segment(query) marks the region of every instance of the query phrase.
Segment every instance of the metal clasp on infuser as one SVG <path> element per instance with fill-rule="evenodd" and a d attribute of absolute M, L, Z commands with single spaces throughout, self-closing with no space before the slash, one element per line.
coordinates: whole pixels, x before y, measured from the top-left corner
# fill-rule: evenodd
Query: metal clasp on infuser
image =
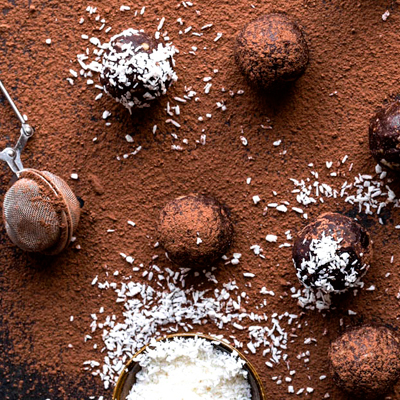
<path fill-rule="evenodd" d="M 13 101 L 0 79 L 0 88 L 2 92 L 11 106 L 14 112 L 18 118 L 21 123 L 20 135 L 17 143 L 14 148 L 8 147 L 3 150 L 0 154 L 0 159 L 6 162 L 9 166 L 12 171 L 18 176 L 20 172 L 24 169 L 21 159 L 21 154 L 25 146 L 29 139 L 34 133 L 34 129 L 28 124 L 26 122 Z"/>

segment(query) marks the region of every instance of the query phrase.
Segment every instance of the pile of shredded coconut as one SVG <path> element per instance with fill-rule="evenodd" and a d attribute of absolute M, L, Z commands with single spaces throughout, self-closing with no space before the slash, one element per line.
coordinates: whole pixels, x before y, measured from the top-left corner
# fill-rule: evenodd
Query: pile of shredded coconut
<path fill-rule="evenodd" d="M 237 340 L 233 334 L 229 338 L 237 349 L 245 347 L 244 352 L 255 354 L 260 348 L 266 364 L 270 369 L 282 361 L 288 362 L 287 348 L 290 336 L 283 326 L 283 322 L 290 327 L 298 315 L 286 313 L 280 315 L 273 313 L 269 316 L 261 310 L 267 304 L 265 300 L 258 308 L 260 312 L 244 312 L 242 304 L 247 297 L 245 292 L 234 294 L 239 289 L 234 281 L 224 284 L 222 290 L 204 291 L 196 290 L 192 287 L 186 289 L 178 286 L 185 285 L 184 276 L 166 268 L 167 276 L 159 270 L 158 285 L 160 289 L 156 290 L 149 285 L 130 281 L 119 284 L 94 281 L 102 290 L 111 287 L 118 293 L 117 303 L 124 303 L 123 321 L 119 321 L 115 315 L 103 316 L 103 321 L 99 320 L 100 316 L 92 314 L 91 332 L 101 329 L 105 347 L 101 350 L 104 358 L 102 364 L 95 360 L 85 361 L 86 369 L 92 369 L 92 374 L 101 378 L 106 389 L 115 382 L 127 362 L 139 350 L 153 339 L 169 333 L 183 332 L 197 332 L 196 327 L 204 325 L 220 329 L 230 327 L 231 332 L 248 330 L 248 340 L 245 344 Z M 87 335 L 85 340 L 90 340 L 91 336 Z"/>
<path fill-rule="evenodd" d="M 216 349 L 212 342 L 200 337 L 188 338 L 179 337 L 172 340 L 165 340 L 157 342 L 153 340 L 148 348 L 135 359 L 142 368 L 136 375 L 136 380 L 126 400 L 160 400 L 164 399 L 185 400 L 248 400 L 252 398 L 250 385 L 247 379 L 248 372 L 242 367 L 246 364 L 236 353 L 229 353 Z"/>

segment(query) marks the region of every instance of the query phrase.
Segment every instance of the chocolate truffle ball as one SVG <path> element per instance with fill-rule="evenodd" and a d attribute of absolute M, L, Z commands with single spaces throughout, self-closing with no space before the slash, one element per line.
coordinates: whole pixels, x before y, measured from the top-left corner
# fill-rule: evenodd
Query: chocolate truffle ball
<path fill-rule="evenodd" d="M 400 170 L 400 101 L 398 100 L 382 108 L 371 120 L 369 130 L 369 135 L 370 149 L 373 156 L 379 163 L 393 169 Z"/>
<path fill-rule="evenodd" d="M 372 399 L 381 398 L 395 383 L 398 380 L 400 372 L 400 345 L 398 335 L 392 330 L 384 326 L 370 326 L 366 325 L 346 332 L 331 344 L 329 354 L 331 369 L 335 382 L 343 389 L 350 393 L 357 398 Z"/>
<path fill-rule="evenodd" d="M 294 81 L 300 77 L 304 72 L 308 63 L 309 57 L 309 52 L 308 47 L 301 30 L 291 19 L 284 14 L 267 14 L 256 19 L 247 24 L 237 37 L 236 43 L 235 54 L 236 60 L 243 74 L 248 77 L 250 81 L 256 85 L 266 88 L 272 85 L 285 83 Z"/>
<path fill-rule="evenodd" d="M 372 257 L 372 243 L 366 230 L 358 223 L 349 217 L 335 213 L 327 213 L 322 215 L 314 222 L 308 225 L 298 234 L 293 247 L 293 259 L 299 280 L 307 287 L 316 290 L 320 290 L 325 293 L 340 293 L 349 289 L 363 286 L 361 280 L 367 271 Z"/>
<path fill-rule="evenodd" d="M 158 228 L 159 236 L 159 241 L 166 251 L 170 259 L 174 262 L 186 267 L 190 267 L 203 266 L 214 261 L 223 255 L 230 245 L 233 233 L 233 227 L 226 208 L 220 204 L 217 200 L 211 197 L 200 195 L 191 194 L 177 198 L 168 203 L 161 211 Z"/>
<path fill-rule="evenodd" d="M 170 84 L 178 79 L 174 69 L 174 60 L 175 48 L 169 45 L 165 45 L 141 31 L 129 29 L 113 37 L 107 45 L 103 56 L 100 79 L 105 91 L 131 111 L 135 107 L 139 108 L 148 107 L 151 101 L 165 94 Z"/>

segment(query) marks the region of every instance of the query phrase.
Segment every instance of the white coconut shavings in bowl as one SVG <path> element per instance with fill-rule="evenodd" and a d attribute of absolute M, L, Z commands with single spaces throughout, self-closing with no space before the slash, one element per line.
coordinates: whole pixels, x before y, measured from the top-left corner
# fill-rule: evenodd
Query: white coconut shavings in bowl
<path fill-rule="evenodd" d="M 193 288 L 179 288 L 179 283 L 183 276 L 168 269 L 171 272 L 157 283 L 161 290 L 157 290 L 149 285 L 130 281 L 119 284 L 95 281 L 95 284 L 101 289 L 113 288 L 118 295 L 117 302 L 124 304 L 123 320 L 114 315 L 100 315 L 92 314 L 91 333 L 101 329 L 104 346 L 101 350 L 103 361 L 89 360 L 85 362 L 85 368 L 92 371 L 92 375 L 100 377 L 106 389 L 115 383 L 117 378 L 130 358 L 153 338 L 178 332 L 196 332 L 198 326 L 207 325 L 211 331 L 217 329 L 226 334 L 226 327 L 234 334 L 229 336 L 236 348 L 246 347 L 243 352 L 262 353 L 266 365 L 270 368 L 283 362 L 288 362 L 287 348 L 290 340 L 289 330 L 293 330 L 297 325 L 297 315 L 286 312 L 282 314 L 273 313 L 267 315 L 262 304 L 257 310 L 245 312 L 242 308 L 243 295 L 234 294 L 239 288 L 234 281 L 224 284 L 222 289 L 198 291 Z M 235 338 L 234 332 L 247 331 L 248 338 L 244 344 Z"/>
<path fill-rule="evenodd" d="M 245 362 L 235 353 L 230 354 L 216 348 L 210 341 L 203 338 L 195 337 L 191 338 L 176 338 L 157 342 L 153 340 L 148 348 L 134 359 L 142 368 L 136 375 L 136 381 L 125 400 L 162 400 L 166 399 L 183 400 L 248 400 L 252 398 L 250 385 L 247 378 L 248 374 L 244 368 Z"/>
<path fill-rule="evenodd" d="M 116 100 L 125 106 L 130 112 L 133 107 L 141 108 L 150 106 L 148 102 L 166 93 L 170 83 L 178 80 L 177 75 L 173 69 L 174 63 L 173 57 L 177 51 L 172 45 L 159 43 L 157 47 L 151 53 L 145 52 L 133 47 L 133 43 L 122 43 L 117 52 L 113 44 L 122 38 L 137 35 L 143 32 L 130 28 L 112 37 L 109 43 L 102 47 L 109 50 L 104 53 L 102 62 L 101 77 L 107 78 L 111 86 L 130 88 L 121 97 L 117 97 Z M 144 93 L 140 98 L 135 96 L 135 90 L 137 85 L 132 86 L 132 76 L 134 81 L 141 81 L 143 86 L 148 92 Z M 105 85 L 104 90 L 108 93 Z"/>

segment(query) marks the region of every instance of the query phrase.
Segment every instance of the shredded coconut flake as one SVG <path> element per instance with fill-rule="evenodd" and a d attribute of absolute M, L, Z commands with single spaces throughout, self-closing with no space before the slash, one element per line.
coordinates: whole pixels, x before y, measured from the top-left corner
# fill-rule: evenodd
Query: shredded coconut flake
<path fill-rule="evenodd" d="M 141 354 L 135 359 L 142 368 L 136 377 L 136 382 L 132 387 L 126 400 L 134 400 L 139 398 L 143 400 L 152 400 L 164 398 L 166 393 L 172 393 L 175 399 L 247 400 L 251 399 L 251 389 L 247 377 L 248 373 L 243 368 L 245 362 L 234 353 L 229 354 L 215 348 L 211 342 L 202 338 L 174 338 L 174 340 L 154 342 Z"/>

